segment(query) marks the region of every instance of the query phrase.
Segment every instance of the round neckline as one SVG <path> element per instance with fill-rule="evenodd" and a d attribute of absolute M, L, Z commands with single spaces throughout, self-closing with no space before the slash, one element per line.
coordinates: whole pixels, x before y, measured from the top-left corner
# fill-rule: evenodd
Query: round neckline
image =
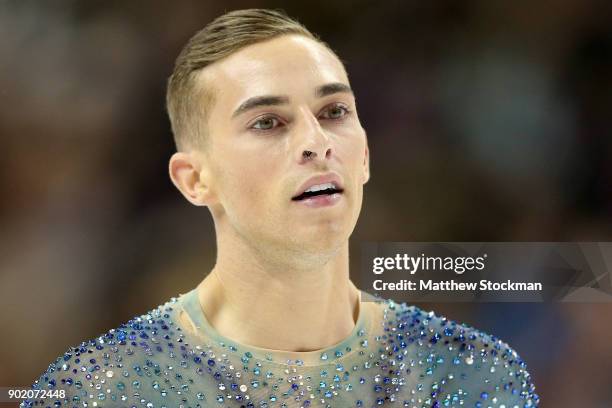
<path fill-rule="evenodd" d="M 215 344 L 245 358 L 264 361 L 268 364 L 275 364 L 285 366 L 319 366 L 333 363 L 367 347 L 369 334 L 371 326 L 371 309 L 373 302 L 363 301 L 364 297 L 370 295 L 360 290 L 360 300 L 357 320 L 349 335 L 339 342 L 319 350 L 307 351 L 290 351 L 270 349 L 245 344 L 235 341 L 220 334 L 208 321 L 201 307 L 196 288 L 180 296 L 183 309 L 195 326 L 196 333 L 202 337 L 212 340 Z"/>

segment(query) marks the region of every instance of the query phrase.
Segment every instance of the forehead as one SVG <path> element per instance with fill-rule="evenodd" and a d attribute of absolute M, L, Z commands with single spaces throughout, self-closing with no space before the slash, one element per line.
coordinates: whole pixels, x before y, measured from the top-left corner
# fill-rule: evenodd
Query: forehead
<path fill-rule="evenodd" d="M 308 95 L 314 96 L 314 89 L 322 84 L 338 82 L 349 84 L 347 74 L 341 61 L 327 48 L 315 41 L 300 35 L 286 35 L 248 46 L 204 69 L 200 74 L 207 87 L 212 87 L 217 105 L 213 110 L 222 109 L 231 109 L 234 105 L 247 98 L 262 95 L 286 95 L 290 98 Z"/>

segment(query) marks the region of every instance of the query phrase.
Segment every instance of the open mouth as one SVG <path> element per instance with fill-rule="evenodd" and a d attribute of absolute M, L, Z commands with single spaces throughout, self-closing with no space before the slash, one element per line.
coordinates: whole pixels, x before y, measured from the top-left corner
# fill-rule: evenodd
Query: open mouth
<path fill-rule="evenodd" d="M 293 201 L 299 201 L 304 200 L 311 197 L 321 196 L 328 195 L 326 196 L 344 192 L 341 188 L 336 187 L 333 183 L 327 183 L 323 184 L 317 185 L 312 186 L 302 193 L 292 198 Z"/>

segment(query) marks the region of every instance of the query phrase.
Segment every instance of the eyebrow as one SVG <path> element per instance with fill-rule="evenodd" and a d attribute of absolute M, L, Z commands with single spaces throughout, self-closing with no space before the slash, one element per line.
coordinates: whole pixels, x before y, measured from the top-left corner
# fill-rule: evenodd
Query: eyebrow
<path fill-rule="evenodd" d="M 243 102 L 234 112 L 232 115 L 233 118 L 249 110 L 263 106 L 276 106 L 290 103 L 289 102 L 289 98 L 286 96 L 264 95 L 266 96 L 258 96 L 252 97 Z M 315 89 L 315 96 L 320 98 L 337 93 L 348 93 L 353 94 L 352 90 L 348 85 L 341 83 L 331 83 L 320 86 Z"/>

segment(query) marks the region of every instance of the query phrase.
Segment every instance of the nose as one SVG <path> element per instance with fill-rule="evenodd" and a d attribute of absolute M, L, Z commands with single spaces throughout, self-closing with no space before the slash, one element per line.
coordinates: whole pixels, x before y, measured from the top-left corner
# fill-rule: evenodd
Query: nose
<path fill-rule="evenodd" d="M 297 135 L 296 158 L 299 164 L 304 164 L 311 161 L 319 162 L 331 158 L 332 152 L 331 140 L 327 132 L 323 129 L 315 116 L 309 111 L 302 114 L 302 126 L 297 127 Z"/>

